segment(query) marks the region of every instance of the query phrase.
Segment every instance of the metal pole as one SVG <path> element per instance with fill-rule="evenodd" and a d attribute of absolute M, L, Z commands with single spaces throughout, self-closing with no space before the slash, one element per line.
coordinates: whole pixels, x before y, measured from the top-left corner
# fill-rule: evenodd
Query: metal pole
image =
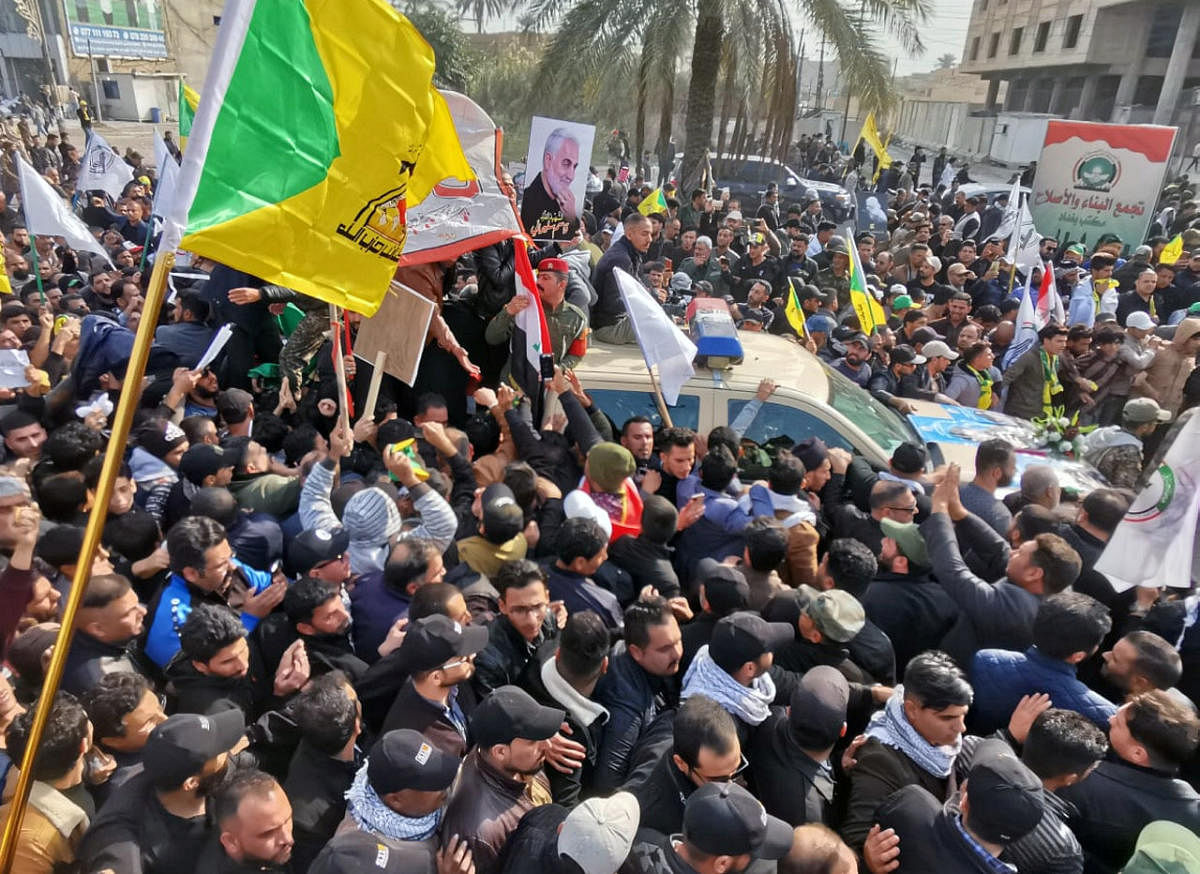
<path fill-rule="evenodd" d="M 106 453 L 92 511 L 89 517 L 70 590 L 40 696 L 37 702 L 25 752 L 19 767 L 19 776 L 0 843 L 0 871 L 10 871 L 33 779 L 33 768 L 55 694 L 59 687 L 72 639 L 76 615 L 84 595 L 107 515 L 109 503 L 138 402 L 155 328 L 156 318 L 143 318 L 140 323 L 123 384 Z M 158 313 L 163 303 L 167 276 L 174 263 L 174 252 L 162 252 L 156 260 L 145 303 L 146 313 Z"/>
<path fill-rule="evenodd" d="M 94 103 L 93 107 L 96 121 L 103 122 L 102 111 L 100 105 L 101 94 L 99 89 L 97 69 L 92 49 L 90 36 L 87 41 L 89 64 L 93 89 Z"/>

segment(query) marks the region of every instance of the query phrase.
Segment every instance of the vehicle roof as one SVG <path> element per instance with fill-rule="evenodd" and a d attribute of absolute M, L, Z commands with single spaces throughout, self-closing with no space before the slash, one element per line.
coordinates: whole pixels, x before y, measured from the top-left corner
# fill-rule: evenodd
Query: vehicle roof
<path fill-rule="evenodd" d="M 722 381 L 728 388 L 755 390 L 763 377 L 772 376 L 783 386 L 802 391 L 813 400 L 826 403 L 829 395 L 828 379 L 819 361 L 803 347 L 780 336 L 740 331 L 738 337 L 744 352 L 743 363 L 721 371 Z M 589 340 L 588 352 L 576 370 L 588 376 L 589 383 L 603 381 L 606 374 L 625 379 L 632 373 L 645 373 L 645 363 L 639 347 L 635 345 L 616 346 Z M 698 367 L 688 384 L 700 387 L 713 387 L 712 371 Z"/>
<path fill-rule="evenodd" d="M 1010 193 L 1012 188 L 1011 184 L 989 183 L 967 183 L 960 186 L 957 190 L 962 192 L 967 196 L 971 196 L 983 193 L 989 194 Z M 1020 191 L 1024 194 L 1028 194 L 1032 191 L 1029 187 L 1021 186 Z"/>

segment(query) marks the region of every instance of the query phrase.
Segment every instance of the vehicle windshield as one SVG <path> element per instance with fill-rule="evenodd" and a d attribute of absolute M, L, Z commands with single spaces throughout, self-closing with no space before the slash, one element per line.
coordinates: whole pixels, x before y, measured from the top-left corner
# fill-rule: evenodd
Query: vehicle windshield
<path fill-rule="evenodd" d="M 879 445 L 888 457 L 900 443 L 911 442 L 923 445 L 924 441 L 904 418 L 877 400 L 868 392 L 844 376 L 823 365 L 830 382 L 829 404 L 852 422 Z"/>

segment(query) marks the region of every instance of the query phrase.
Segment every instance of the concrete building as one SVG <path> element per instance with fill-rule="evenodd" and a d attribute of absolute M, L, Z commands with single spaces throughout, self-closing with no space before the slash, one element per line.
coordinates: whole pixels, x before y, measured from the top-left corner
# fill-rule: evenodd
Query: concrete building
<path fill-rule="evenodd" d="M 986 102 L 990 109 L 1042 113 L 1082 120 L 1174 124 L 1188 130 L 1196 113 L 1194 102 L 1200 98 L 1200 3 L 1195 0 L 974 0 L 961 69 L 979 75 L 990 82 Z M 1004 82 L 1008 89 L 1001 107 L 999 89 Z"/>

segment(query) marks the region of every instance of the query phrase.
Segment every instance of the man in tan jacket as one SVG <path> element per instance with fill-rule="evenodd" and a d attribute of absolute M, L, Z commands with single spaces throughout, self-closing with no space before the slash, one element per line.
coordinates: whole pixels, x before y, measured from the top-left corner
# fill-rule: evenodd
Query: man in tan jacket
<path fill-rule="evenodd" d="M 1173 416 L 1178 414 L 1182 402 L 1183 386 L 1195 366 L 1197 353 L 1200 349 L 1200 318 L 1190 317 L 1180 322 L 1171 343 L 1160 346 L 1150 366 L 1135 378 L 1131 390 L 1132 395 L 1152 398 L 1163 408 L 1169 410 Z"/>

